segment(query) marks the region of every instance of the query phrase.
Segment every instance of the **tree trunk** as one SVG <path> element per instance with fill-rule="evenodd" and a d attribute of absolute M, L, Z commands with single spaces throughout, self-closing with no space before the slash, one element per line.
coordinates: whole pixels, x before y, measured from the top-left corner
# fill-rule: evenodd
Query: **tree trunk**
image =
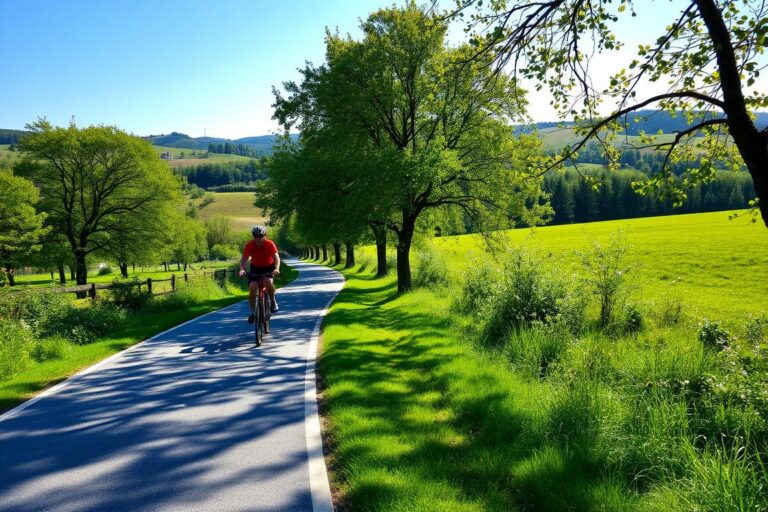
<path fill-rule="evenodd" d="M 349 268 L 354 267 L 356 263 L 355 264 L 354 244 L 350 242 L 345 242 L 346 252 L 346 257 L 345 268 Z"/>
<path fill-rule="evenodd" d="M 181 265 L 180 261 L 177 260 L 177 271 L 181 271 Z"/>
<path fill-rule="evenodd" d="M 402 293 L 411 291 L 413 287 L 412 282 L 410 259 L 410 250 L 415 229 L 416 215 L 407 215 L 404 211 L 403 216 L 403 224 L 401 229 L 398 234 L 397 257 L 397 271 L 398 293 Z"/>
<path fill-rule="evenodd" d="M 76 285 L 82 285 L 87 284 L 87 277 L 86 254 L 83 250 L 75 250 L 74 257 L 75 255 L 75 263 Z"/>
<path fill-rule="evenodd" d="M 6 279 L 7 281 L 9 286 L 15 286 L 15 279 L 13 271 L 13 267 L 8 263 L 5 263 L 4 266 L 6 274 Z"/>
<path fill-rule="evenodd" d="M 184 265 L 184 271 L 186 272 L 188 268 L 188 264 L 185 260 Z"/>
<path fill-rule="evenodd" d="M 124 278 L 128 278 L 128 266 L 127 262 L 118 262 L 119 267 L 121 275 Z"/>
<path fill-rule="evenodd" d="M 694 0 L 706 26 L 715 52 L 723 97 L 723 109 L 727 117 L 729 131 L 751 175 L 759 202 L 759 207 L 764 223 L 768 228 L 768 132 L 757 130 L 747 110 L 742 85 L 742 79 L 728 27 L 723 17 L 722 8 L 712 0 Z"/>
<path fill-rule="evenodd" d="M 338 241 L 333 243 L 334 253 L 334 265 L 340 265 L 341 263 L 341 245 Z"/>
<path fill-rule="evenodd" d="M 48 272 L 50 272 L 51 281 L 53 281 L 55 279 L 54 274 L 54 270 L 52 269 Z"/>
<path fill-rule="evenodd" d="M 57 263 L 57 268 L 59 276 L 59 280 L 60 284 L 66 284 L 66 275 L 64 265 L 63 263 Z"/>
<path fill-rule="evenodd" d="M 169 262 L 165 261 L 163 263 L 165 271 L 166 272 L 168 272 L 168 263 Z"/>
<path fill-rule="evenodd" d="M 70 277 L 71 280 L 75 280 L 76 278 L 75 270 L 74 265 L 69 265 Z"/>
<path fill-rule="evenodd" d="M 324 244 L 320 247 L 322 247 L 322 260 L 327 262 L 328 258 L 327 245 L 325 244 Z"/>
<path fill-rule="evenodd" d="M 387 266 L 386 249 L 386 245 L 387 231 L 385 225 L 378 223 L 371 223 L 370 226 L 375 238 L 377 255 L 377 271 L 376 276 L 377 278 L 386 276 L 388 272 Z"/>

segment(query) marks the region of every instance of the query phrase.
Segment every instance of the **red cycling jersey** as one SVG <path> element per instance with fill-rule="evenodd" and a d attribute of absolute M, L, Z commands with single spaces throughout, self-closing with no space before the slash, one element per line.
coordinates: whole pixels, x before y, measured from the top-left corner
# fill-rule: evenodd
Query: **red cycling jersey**
<path fill-rule="evenodd" d="M 261 246 L 257 245 L 255 240 L 252 240 L 246 243 L 243 252 L 243 259 L 246 260 L 249 256 L 251 259 L 251 264 L 255 267 L 266 267 L 271 265 L 275 262 L 274 255 L 279 251 L 272 240 L 265 239 Z"/>

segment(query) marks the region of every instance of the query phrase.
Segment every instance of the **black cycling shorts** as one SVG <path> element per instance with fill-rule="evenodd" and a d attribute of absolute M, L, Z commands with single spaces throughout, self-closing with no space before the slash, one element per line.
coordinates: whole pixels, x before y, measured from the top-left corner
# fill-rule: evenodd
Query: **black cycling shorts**
<path fill-rule="evenodd" d="M 262 267 L 256 267 L 251 264 L 250 267 L 249 283 L 257 281 L 253 274 L 263 274 L 275 271 L 275 266 L 273 262 L 273 264 L 268 266 Z"/>

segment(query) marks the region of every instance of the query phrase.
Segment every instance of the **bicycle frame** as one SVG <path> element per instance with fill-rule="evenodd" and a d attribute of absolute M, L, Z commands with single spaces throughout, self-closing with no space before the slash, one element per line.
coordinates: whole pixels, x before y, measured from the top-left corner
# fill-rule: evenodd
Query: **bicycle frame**
<path fill-rule="evenodd" d="M 248 274 L 250 278 L 254 278 L 257 286 L 257 293 L 254 299 L 254 328 L 255 342 L 257 347 L 261 346 L 264 335 L 270 333 L 270 320 L 271 314 L 270 307 L 268 307 L 265 299 L 266 291 L 266 279 L 273 277 L 273 272 L 262 274 Z"/>

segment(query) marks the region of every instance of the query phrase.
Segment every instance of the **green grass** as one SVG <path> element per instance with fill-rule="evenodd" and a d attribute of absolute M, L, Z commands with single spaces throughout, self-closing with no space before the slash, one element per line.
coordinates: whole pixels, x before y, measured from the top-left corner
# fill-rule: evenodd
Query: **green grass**
<path fill-rule="evenodd" d="M 433 511 L 588 510 L 591 503 L 610 497 L 615 510 L 634 510 L 634 498 L 617 484 L 601 475 L 600 471 L 547 440 L 547 409 L 554 402 L 549 385 L 532 386 L 487 356 L 474 352 L 462 333 L 451 328 L 449 317 L 450 299 L 424 290 L 398 297 L 393 277 L 375 281 L 370 275 L 346 271 L 347 285 L 334 303 L 323 325 L 324 350 L 318 366 L 326 387 L 324 393 L 330 425 L 332 483 L 339 498 L 352 510 Z"/>
<path fill-rule="evenodd" d="M 53 360 L 33 364 L 30 368 L 5 381 L 0 381 L 0 413 L 13 407 L 31 398 L 40 392 L 99 361 L 169 328 L 201 315 L 243 300 L 247 297 L 247 290 L 235 291 L 230 287 L 228 296 L 208 300 L 203 303 L 189 306 L 176 311 L 142 311 L 130 315 L 127 326 L 108 337 L 87 345 L 73 346 L 63 359 Z M 281 287 L 297 278 L 299 271 L 283 265 L 282 274 L 276 281 L 276 286 Z"/>
<path fill-rule="evenodd" d="M 612 233 L 622 230 L 628 244 L 633 245 L 628 257 L 636 264 L 634 299 L 651 301 L 660 294 L 671 292 L 685 297 L 686 301 L 700 315 L 720 318 L 741 316 L 750 313 L 768 312 L 768 282 L 756 269 L 768 267 L 768 231 L 761 222 L 751 223 L 746 217 L 729 221 L 728 216 L 734 212 L 709 213 L 680 215 L 511 230 L 506 237 L 506 243 L 513 247 L 523 246 L 535 249 L 565 272 L 576 273 L 579 259 L 577 251 L 588 251 L 592 240 L 605 243 Z M 484 253 L 482 238 L 475 236 L 438 238 L 437 243 L 459 266 L 469 264 Z"/>
<path fill-rule="evenodd" d="M 253 192 L 221 192 L 214 193 L 215 201 L 200 210 L 200 218 L 205 219 L 215 216 L 229 217 L 232 221 L 232 226 L 235 231 L 249 232 L 251 227 L 255 224 L 266 224 L 268 217 L 262 216 L 261 211 L 254 206 L 255 196 Z"/>
<path fill-rule="evenodd" d="M 765 455 L 768 448 L 768 424 L 759 411 L 766 399 L 748 393 L 768 393 L 768 366 L 753 357 L 768 350 L 766 342 L 752 356 L 744 342 L 746 314 L 765 311 L 765 281 L 755 274 L 766 265 L 766 231 L 763 226 L 727 221 L 727 212 L 656 218 L 511 231 L 505 239 L 509 247 L 524 245 L 537 248 L 557 274 L 577 272 L 575 250 L 588 250 L 592 238 L 603 241 L 620 227 L 634 246 L 630 256 L 643 266 L 636 272 L 633 298 L 641 303 L 646 326 L 635 335 L 598 330 L 593 300 L 585 333 L 553 346 L 550 332 L 528 328 L 497 341 L 494 348 L 483 348 L 472 317 L 455 315 L 455 298 L 461 295 L 461 276 L 446 288 L 422 289 L 398 297 L 394 277 L 373 279 L 369 247 L 360 254 L 360 268 L 344 271 L 348 282 L 325 319 L 320 365 L 334 493 L 345 509 L 401 511 L 444 510 L 609 510 L 613 511 L 764 510 L 768 507 Z M 435 240 L 451 269 L 463 277 L 462 269 L 484 258 L 476 237 L 467 236 Z M 732 351 L 716 353 L 703 347 L 698 337 L 698 321 L 703 313 L 725 322 L 737 337 Z M 680 276 L 674 294 L 686 306 L 683 320 L 673 325 L 664 324 L 661 297 L 669 292 L 669 281 Z M 541 350 L 554 351 L 554 357 L 542 371 Z"/>

